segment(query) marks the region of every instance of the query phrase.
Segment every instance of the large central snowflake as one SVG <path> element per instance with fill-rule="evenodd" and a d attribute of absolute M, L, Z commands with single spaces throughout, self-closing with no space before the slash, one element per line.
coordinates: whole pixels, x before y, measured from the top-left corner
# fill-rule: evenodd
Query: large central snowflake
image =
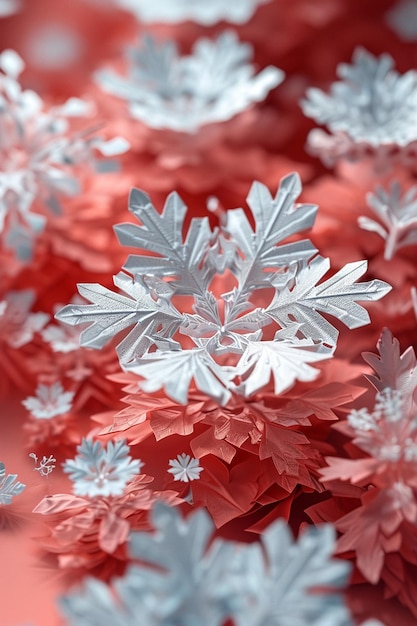
<path fill-rule="evenodd" d="M 198 389 L 222 404 L 226 404 L 233 393 L 247 397 L 261 389 L 273 378 L 275 394 L 279 394 L 292 386 L 296 380 L 311 381 L 319 372 L 309 364 L 332 357 L 339 332 L 322 314 L 335 316 L 349 328 L 361 327 L 369 321 L 368 313 L 356 301 L 380 299 L 391 287 L 378 280 L 356 284 L 356 280 L 366 271 L 366 261 L 351 263 L 329 278 L 320 282 L 329 269 L 329 260 L 319 256 L 311 241 L 293 236 L 313 225 L 317 209 L 316 205 L 294 204 L 302 190 L 298 174 L 290 174 L 282 180 L 275 199 L 261 183 L 254 183 L 248 197 L 255 229 L 242 209 L 228 210 L 221 226 L 211 231 L 208 218 L 193 218 L 184 242 L 183 231 L 186 208 L 176 193 L 170 194 L 161 215 L 156 211 L 147 195 L 137 189 L 131 192 L 130 209 L 142 225 L 124 224 L 115 228 L 122 245 L 135 246 L 147 252 L 129 257 L 123 269 L 114 279 L 115 284 L 124 294 L 116 293 L 98 284 L 79 284 L 79 293 L 93 303 L 89 305 L 70 304 L 57 314 L 57 318 L 72 325 L 90 323 L 81 335 L 82 346 L 100 349 L 114 336 L 130 328 L 117 348 L 121 366 L 141 377 L 143 389 L 150 392 L 163 388 L 168 395 L 180 403 L 186 403 L 192 381 Z"/>

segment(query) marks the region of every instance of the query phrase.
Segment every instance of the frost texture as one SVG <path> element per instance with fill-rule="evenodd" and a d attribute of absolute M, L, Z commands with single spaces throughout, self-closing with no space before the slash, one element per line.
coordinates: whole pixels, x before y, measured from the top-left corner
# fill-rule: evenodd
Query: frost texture
<path fill-rule="evenodd" d="M 120 7 L 133 13 L 140 22 L 150 23 L 154 22 L 169 23 L 178 23 L 189 20 L 205 25 L 211 25 L 223 20 L 233 23 L 244 23 L 248 21 L 259 5 L 270 0 L 243 0 L 227 2 L 223 0 L 182 0 L 159 0 L 155 2 L 151 0 L 114 0 Z"/>
<path fill-rule="evenodd" d="M 7 505 L 12 503 L 13 497 L 22 493 L 26 486 L 22 483 L 17 480 L 17 474 L 6 474 L 5 465 L 0 461 L 0 505 Z"/>
<path fill-rule="evenodd" d="M 84 626 L 132 626 L 140 621 L 147 626 L 170 626 L 177 623 L 183 626 L 221 626 L 230 617 L 237 626 L 305 626 L 350 626 L 349 614 L 340 597 L 328 590 L 336 590 L 346 583 L 349 567 L 348 563 L 332 561 L 331 556 L 334 546 L 334 533 L 330 527 L 309 530 L 295 543 L 284 522 L 275 523 L 265 533 L 263 541 L 266 557 L 260 544 L 244 545 L 219 539 L 210 542 L 214 527 L 207 514 L 201 510 L 182 520 L 176 511 L 160 505 L 154 507 L 153 520 L 157 534 L 135 533 L 131 535 L 131 554 L 151 566 L 141 565 L 130 566 L 125 576 L 113 582 L 118 601 L 104 584 L 92 578 L 87 580 L 84 590 L 70 594 L 61 600 L 61 609 L 71 625 Z M 312 591 L 322 586 L 326 591 Z"/>
<path fill-rule="evenodd" d="M 105 449 L 100 442 L 87 439 L 83 439 L 82 443 L 77 447 L 78 455 L 74 460 L 68 460 L 63 464 L 64 472 L 69 474 L 72 481 L 75 495 L 92 497 L 99 496 L 117 496 L 122 494 L 128 482 L 140 473 L 142 463 L 138 460 L 133 460 L 129 455 L 129 448 L 124 441 L 109 442 Z"/>
<path fill-rule="evenodd" d="M 242 209 L 227 211 L 224 226 L 212 232 L 207 218 L 193 218 L 184 242 L 183 229 L 186 208 L 177 194 L 170 194 L 161 215 L 156 211 L 147 195 L 137 189 L 131 192 L 130 209 L 141 225 L 125 224 L 115 227 L 121 244 L 140 248 L 144 253 L 130 256 L 123 269 L 115 278 L 115 283 L 125 294 L 118 294 L 96 284 L 79 284 L 79 293 L 94 304 L 88 305 L 67 305 L 58 314 L 58 320 L 74 325 L 85 323 L 91 324 L 81 334 L 81 345 L 101 349 L 110 338 L 125 330 L 125 337 L 118 347 L 121 366 L 143 378 L 142 388 L 149 393 L 163 388 L 171 398 L 185 405 L 192 385 L 221 404 L 226 404 L 234 392 L 247 397 L 263 388 L 273 379 L 276 394 L 289 389 L 296 380 L 312 381 L 318 373 L 311 364 L 331 357 L 336 345 L 338 332 L 322 314 L 333 315 L 350 328 L 362 326 L 369 322 L 368 313 L 356 302 L 380 299 L 391 287 L 378 280 L 356 284 L 356 280 L 366 271 L 366 262 L 351 263 L 327 280 L 323 279 L 329 268 L 328 260 L 322 258 L 308 239 L 286 242 L 287 238 L 313 226 L 317 206 L 295 203 L 302 190 L 298 174 L 290 174 L 282 180 L 275 198 L 261 183 L 253 183 L 248 199 L 254 222 L 255 229 Z M 178 306 L 184 302 L 183 296 L 192 296 L 194 301 L 190 309 L 180 311 Z M 224 245 L 229 247 L 229 254 L 222 256 Z"/>
<path fill-rule="evenodd" d="M 74 397 L 74 392 L 65 392 L 60 382 L 56 382 L 51 385 L 46 385 L 40 384 L 36 390 L 36 397 L 27 397 L 22 403 L 32 416 L 38 419 L 50 419 L 56 416 L 68 413 L 72 407 L 72 401 Z"/>
<path fill-rule="evenodd" d="M 417 187 L 412 187 L 402 196 L 401 185 L 397 182 L 393 182 L 388 192 L 379 186 L 374 193 L 367 194 L 368 205 L 380 221 L 376 221 L 364 216 L 359 217 L 358 222 L 361 228 L 376 233 L 385 240 L 384 259 L 391 260 L 399 249 L 417 244 Z"/>
<path fill-rule="evenodd" d="M 60 212 L 59 198 L 63 195 L 75 196 L 80 188 L 78 166 L 88 164 L 95 167 L 97 151 L 106 157 L 123 152 L 127 149 L 127 142 L 117 139 L 106 141 L 81 133 L 71 133 L 70 118 L 90 116 L 92 112 L 90 104 L 76 98 L 71 98 L 61 106 L 46 109 L 43 100 L 32 90 L 22 90 L 18 78 L 25 66 L 22 60 L 13 50 L 6 50 L 0 56 L 0 201 L 0 238 L 6 248 L 15 251 L 16 256 L 22 260 L 31 259 L 34 237 L 44 229 L 47 211 Z"/>
<path fill-rule="evenodd" d="M 254 102 L 262 101 L 270 90 L 282 82 L 284 75 L 282 71 L 272 66 L 266 68 L 256 75 L 251 62 L 253 51 L 249 44 L 240 43 L 233 32 L 226 31 L 215 40 L 201 38 L 194 44 L 191 56 L 180 56 L 174 42 L 157 43 L 151 36 L 144 36 L 139 47 L 128 49 L 128 76 L 121 76 L 110 70 L 101 70 L 97 75 L 98 83 L 107 91 L 128 101 L 131 115 L 153 128 L 164 128 L 191 133 L 204 124 L 226 121 L 245 109 Z"/>
<path fill-rule="evenodd" d="M 320 124 L 328 126 L 331 136 L 320 130 L 312 130 L 308 138 L 308 144 L 312 152 L 317 153 L 326 161 L 331 161 L 338 156 L 348 155 L 361 147 L 369 146 L 375 149 L 397 146 L 404 148 L 417 140 L 417 72 L 412 70 L 400 75 L 394 68 L 394 62 L 390 55 L 384 54 L 378 58 L 363 49 L 359 48 L 354 51 L 352 64 L 339 64 L 337 71 L 338 75 L 342 80 L 332 84 L 328 95 L 318 88 L 307 89 L 307 97 L 301 104 L 304 113 Z"/>

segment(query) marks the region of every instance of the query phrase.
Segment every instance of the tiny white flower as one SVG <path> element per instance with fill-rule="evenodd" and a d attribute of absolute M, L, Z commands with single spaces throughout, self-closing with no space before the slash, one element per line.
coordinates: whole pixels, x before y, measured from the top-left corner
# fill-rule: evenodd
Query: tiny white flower
<path fill-rule="evenodd" d="M 198 459 L 193 458 L 185 453 L 177 455 L 177 459 L 169 460 L 169 464 L 171 467 L 167 471 L 173 475 L 175 481 L 189 482 L 200 478 L 200 473 L 204 468 L 200 467 Z"/>
<path fill-rule="evenodd" d="M 60 382 L 56 382 L 51 385 L 47 385 L 39 384 L 36 390 L 36 397 L 32 396 L 25 399 L 22 403 L 32 416 L 38 419 L 50 419 L 59 415 L 63 415 L 69 412 L 72 407 L 72 401 L 74 396 L 74 392 L 65 392 Z"/>

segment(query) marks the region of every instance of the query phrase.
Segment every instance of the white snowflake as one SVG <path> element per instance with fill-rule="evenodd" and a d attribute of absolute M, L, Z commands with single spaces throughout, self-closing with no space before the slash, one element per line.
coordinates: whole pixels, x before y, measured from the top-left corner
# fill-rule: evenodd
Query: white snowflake
<path fill-rule="evenodd" d="M 412 186 L 403 196 L 400 183 L 394 181 L 388 192 L 380 187 L 376 188 L 374 193 L 367 194 L 367 201 L 369 206 L 379 219 L 379 222 L 362 215 L 357 219 L 361 228 L 368 231 L 375 232 L 385 240 L 384 259 L 391 260 L 399 249 L 413 245 L 417 245 L 417 186 Z"/>
<path fill-rule="evenodd" d="M 17 480 L 17 474 L 6 474 L 6 471 L 4 463 L 0 462 L 0 505 L 8 505 L 12 503 L 13 497 L 22 493 L 26 486 L 22 483 Z"/>
<path fill-rule="evenodd" d="M 125 78 L 108 69 L 97 72 L 97 80 L 104 90 L 128 101 L 131 115 L 153 128 L 165 128 L 189 133 L 194 132 L 202 125 L 229 120 L 252 104 L 263 100 L 268 92 L 282 82 L 284 75 L 282 71 L 272 66 L 266 68 L 256 75 L 251 61 L 253 54 L 252 47 L 248 44 L 240 43 L 233 32 L 228 31 L 221 34 L 216 40 L 200 39 L 194 44 L 191 55 L 181 57 L 173 41 L 158 44 L 151 36 L 144 36 L 139 46 L 128 50 L 129 71 Z"/>
<path fill-rule="evenodd" d="M 270 0 L 231 0 L 227 3 L 223 0 L 181 0 L 159 0 L 155 2 L 151 0 L 116 0 L 117 4 L 122 8 L 132 12 L 142 23 L 157 22 L 178 23 L 189 20 L 206 25 L 211 25 L 223 20 L 233 23 L 244 23 L 248 21 L 259 5 Z"/>
<path fill-rule="evenodd" d="M 352 64 L 341 63 L 337 69 L 338 76 L 343 80 L 331 84 L 329 95 L 317 88 L 307 89 L 307 97 L 301 103 L 304 113 L 320 124 L 327 125 L 331 135 L 317 129 L 311 132 L 308 139 L 308 144 L 311 150 L 331 162 L 335 157 L 369 146 L 375 150 L 380 149 L 387 151 L 394 146 L 405 148 L 417 141 L 417 72 L 412 70 L 400 75 L 394 68 L 394 62 L 390 55 L 384 54 L 379 57 L 375 57 L 364 49 L 358 48 L 353 55 Z"/>
<path fill-rule="evenodd" d="M 239 626 L 290 626 L 307 624 L 311 626 L 353 626 L 341 596 L 336 593 L 346 583 L 350 567 L 347 562 L 332 560 L 336 535 L 330 526 L 305 531 L 296 542 L 284 522 L 276 522 L 263 535 L 262 542 L 251 545 L 217 539 L 212 540 L 213 525 L 206 512 L 200 509 L 183 521 L 176 511 L 157 504 L 153 512 L 153 523 L 157 533 L 132 533 L 130 545 L 133 558 L 139 558 L 142 565 L 131 565 L 123 578 L 113 581 L 113 590 L 97 579 L 88 579 L 83 590 L 69 594 L 61 600 L 61 608 L 71 626 L 136 626 L 139 615 L 140 622 L 149 626 L 171 626 L 176 623 L 185 626 L 221 626 L 228 620 Z"/>
<path fill-rule="evenodd" d="M 50 419 L 54 417 L 68 413 L 72 407 L 72 401 L 75 394 L 71 391 L 66 392 L 60 382 L 56 382 L 51 385 L 39 384 L 36 390 L 36 397 L 27 397 L 22 403 L 32 416 L 38 419 Z"/>
<path fill-rule="evenodd" d="M 169 460 L 170 469 L 166 470 L 173 475 L 175 481 L 187 482 L 199 479 L 201 471 L 205 468 L 200 467 L 198 459 L 193 458 L 189 455 L 185 453 L 177 455 L 177 459 Z"/>
<path fill-rule="evenodd" d="M 184 239 L 184 221 L 187 209 L 177 194 L 170 194 L 161 215 L 156 211 L 147 195 L 139 190 L 132 190 L 129 207 L 141 224 L 119 224 L 115 229 L 121 244 L 141 249 L 141 254 L 130 256 L 121 272 L 113 280 L 122 293 L 116 293 L 98 284 L 82 284 L 78 286 L 80 294 L 93 304 L 87 305 L 67 305 L 57 315 L 58 319 L 71 325 L 90 324 L 81 334 L 82 346 L 99 349 L 121 331 L 127 331 L 117 349 L 121 366 L 143 378 L 141 385 L 148 393 L 162 389 L 177 402 L 187 403 L 189 390 L 192 385 L 221 404 L 226 404 L 233 392 L 249 397 L 273 380 L 277 394 L 289 389 L 297 380 L 311 381 L 319 372 L 310 365 L 332 356 L 338 337 L 337 329 L 322 315 L 332 315 L 352 329 L 369 323 L 368 313 L 357 302 L 377 300 L 391 289 L 387 284 L 377 280 L 355 283 L 366 272 L 367 262 L 350 263 L 329 278 L 323 280 L 330 267 L 329 261 L 317 255 L 317 250 L 308 239 L 286 242 L 287 238 L 313 225 L 317 206 L 295 203 L 302 189 L 298 174 L 290 174 L 282 180 L 275 198 L 261 183 L 254 183 L 248 197 L 255 228 L 241 208 L 227 211 L 222 228 L 211 231 L 208 218 L 194 218 Z M 234 278 L 235 286 L 225 293 L 221 293 L 221 275 L 227 270 Z M 185 301 L 175 296 L 193 296 L 193 306 L 182 312 L 175 306 Z M 257 292 L 266 288 L 270 294 L 261 307 Z M 227 256 L 223 254 L 224 240 L 229 247 Z"/>
<path fill-rule="evenodd" d="M 87 134 L 73 133 L 70 127 L 70 118 L 90 116 L 95 112 L 91 105 L 74 97 L 62 105 L 47 110 L 40 96 L 30 90 L 22 90 L 18 78 L 25 65 L 22 60 L 12 49 L 0 53 L 0 121 L 2 128 L 0 143 L 0 234 L 6 248 L 13 249 L 21 260 L 26 260 L 31 257 L 34 237 L 44 229 L 47 211 L 60 212 L 59 199 L 60 195 L 75 195 L 80 191 L 80 185 L 75 166 L 88 164 L 95 168 L 97 152 L 106 157 L 126 151 L 128 142 L 118 138 L 108 141 Z"/>
<path fill-rule="evenodd" d="M 354 443 L 375 459 L 396 463 L 401 462 L 417 462 L 417 415 L 407 410 L 402 394 L 399 390 L 387 388 L 377 394 L 374 408 L 371 412 L 364 408 L 352 411 L 348 416 L 348 422 L 355 432 Z"/>
<path fill-rule="evenodd" d="M 105 449 L 99 441 L 94 441 L 90 439 L 83 439 L 82 443 L 77 447 L 78 454 L 74 460 L 67 460 L 63 465 L 64 472 L 69 474 L 70 478 L 73 482 L 74 495 L 94 497 L 99 496 L 107 497 L 121 495 L 127 485 L 140 471 L 143 464 L 140 460 L 133 460 L 129 455 L 129 448 L 124 441 L 109 442 Z"/>
<path fill-rule="evenodd" d="M 40 332 L 49 319 L 49 315 L 41 312 L 33 313 L 29 312 L 35 300 L 36 295 L 34 290 L 22 290 L 20 291 L 10 291 L 5 294 L 5 298 L 0 304 L 0 341 L 13 348 L 19 348 L 31 342 L 37 332 Z"/>

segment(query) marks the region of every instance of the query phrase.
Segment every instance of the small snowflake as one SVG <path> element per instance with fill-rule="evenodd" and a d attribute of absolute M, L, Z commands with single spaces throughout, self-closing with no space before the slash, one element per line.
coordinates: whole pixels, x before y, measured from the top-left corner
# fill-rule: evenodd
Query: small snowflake
<path fill-rule="evenodd" d="M 196 42 L 190 56 L 180 56 L 174 41 L 159 44 L 150 36 L 143 37 L 140 47 L 128 50 L 129 66 L 127 78 L 103 69 L 96 75 L 100 85 L 107 91 L 128 101 L 132 116 L 142 121 L 151 128 L 163 128 L 192 133 L 205 124 L 226 121 L 246 109 L 250 104 L 263 100 L 268 92 L 282 82 L 284 75 L 282 71 L 272 66 L 264 69 L 256 76 L 251 62 L 252 50 L 251 45 L 240 43 L 233 32 L 225 32 L 215 40 L 201 39 Z"/>
<path fill-rule="evenodd" d="M 72 481 L 75 495 L 92 497 L 99 496 L 118 496 L 122 494 L 126 486 L 140 471 L 143 464 L 140 460 L 133 460 L 129 455 L 129 448 L 124 441 L 109 442 L 105 449 L 99 441 L 94 441 L 90 439 L 83 439 L 82 443 L 77 447 L 78 455 L 74 460 L 68 460 L 63 464 L 64 472 L 69 474 Z"/>
<path fill-rule="evenodd" d="M 38 467 L 37 464 L 39 459 L 35 453 L 29 453 L 29 457 L 33 458 L 35 464 L 34 471 L 38 471 L 41 476 L 47 477 L 55 468 L 56 458 L 54 458 L 52 454 L 48 457 L 44 456 L 39 462 Z"/>
<path fill-rule="evenodd" d="M 27 397 L 22 403 L 32 416 L 38 419 L 50 419 L 59 415 L 63 415 L 69 412 L 72 407 L 72 401 L 74 397 L 74 392 L 65 392 L 60 382 L 56 382 L 51 385 L 39 384 L 36 390 L 36 397 Z"/>
<path fill-rule="evenodd" d="M 352 65 L 343 63 L 338 66 L 337 73 L 343 80 L 333 83 L 328 94 L 317 88 L 307 89 L 307 98 L 301 102 L 304 113 L 320 124 L 328 126 L 331 136 L 319 129 L 312 130 L 308 138 L 308 143 L 312 151 L 331 163 L 334 157 L 352 154 L 369 146 L 373 149 L 389 150 L 393 146 L 405 148 L 417 140 L 417 71 L 409 71 L 402 75 L 395 71 L 393 59 L 387 54 L 375 57 L 364 49 L 358 48 L 354 52 Z"/>
<path fill-rule="evenodd" d="M 47 211 L 60 213 L 59 197 L 79 194 L 80 184 L 78 166 L 88 164 L 94 168 L 96 164 L 96 152 L 105 157 L 127 151 L 127 142 L 118 138 L 108 141 L 81 133 L 73 133 L 70 122 L 71 118 L 91 116 L 93 112 L 91 105 L 76 98 L 72 98 L 62 105 L 47 110 L 42 99 L 32 90 L 22 90 L 18 78 L 24 67 L 24 63 L 17 53 L 6 49 L 0 56 L 0 121 L 2 128 L 2 140 L 0 150 L 0 236 L 3 240 L 5 248 L 13 250 L 20 260 L 31 259 L 34 239 L 45 227 Z"/>
<path fill-rule="evenodd" d="M 199 479 L 201 471 L 205 468 L 199 467 L 199 460 L 191 457 L 191 456 L 184 453 L 177 455 L 177 459 L 168 461 L 171 468 L 166 470 L 174 476 L 174 480 L 177 481 L 187 482 Z"/>
<path fill-rule="evenodd" d="M 3 342 L 13 348 L 19 348 L 31 342 L 35 334 L 43 328 L 49 319 L 49 315 L 39 312 L 31 314 L 30 310 L 35 300 L 36 295 L 34 290 L 23 290 L 21 291 L 11 291 L 5 294 L 5 298 L 0 304 L 0 343 Z"/>
<path fill-rule="evenodd" d="M 13 497 L 22 493 L 26 486 L 22 483 L 17 480 L 17 474 L 6 474 L 6 471 L 4 463 L 0 462 L 0 505 L 7 505 L 12 503 Z"/>
<path fill-rule="evenodd" d="M 380 220 L 378 221 L 362 216 L 358 218 L 358 223 L 362 229 L 377 233 L 385 242 L 384 259 L 391 260 L 399 249 L 413 245 L 417 245 L 417 187 L 413 186 L 402 196 L 401 185 L 397 182 L 393 182 L 389 191 L 385 191 L 382 187 L 377 187 L 374 193 L 369 193 L 367 197 L 368 205 Z"/>

